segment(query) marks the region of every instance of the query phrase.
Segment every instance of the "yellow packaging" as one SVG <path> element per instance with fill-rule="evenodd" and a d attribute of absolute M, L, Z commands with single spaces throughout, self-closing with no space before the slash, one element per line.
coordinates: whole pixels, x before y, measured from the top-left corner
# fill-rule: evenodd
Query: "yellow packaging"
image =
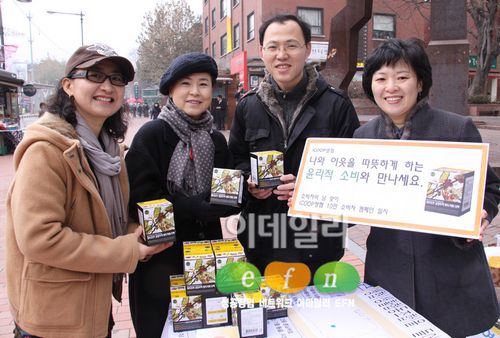
<path fill-rule="evenodd" d="M 186 291 L 188 295 L 212 293 L 215 292 L 215 259 L 210 241 L 187 241 L 183 243 L 184 255 L 184 277 L 186 284 Z"/>
<path fill-rule="evenodd" d="M 143 238 L 147 246 L 148 245 L 155 245 L 164 242 L 171 242 L 175 241 L 175 228 L 173 208 L 172 203 L 165 199 L 155 200 L 137 203 L 138 207 L 138 217 L 143 229 Z"/>
<path fill-rule="evenodd" d="M 199 329 L 203 327 L 202 295 L 188 296 L 186 293 L 186 288 L 183 275 L 172 275 L 170 278 L 170 287 L 172 310 L 172 314 L 173 328 L 174 332 Z"/>
<path fill-rule="evenodd" d="M 246 262 L 245 252 L 241 244 L 237 238 L 232 238 L 230 239 L 226 239 L 212 240 L 211 242 L 216 262 L 216 271 L 218 271 L 226 265 L 230 263 L 237 262 Z"/>

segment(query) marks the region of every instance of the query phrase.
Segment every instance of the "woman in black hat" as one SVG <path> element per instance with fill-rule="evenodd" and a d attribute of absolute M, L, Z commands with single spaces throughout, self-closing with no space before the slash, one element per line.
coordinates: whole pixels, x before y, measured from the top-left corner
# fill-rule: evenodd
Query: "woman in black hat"
<path fill-rule="evenodd" d="M 134 274 L 130 275 L 129 285 L 130 309 L 137 337 L 160 337 L 166 320 L 170 301 L 169 276 L 183 273 L 182 241 L 210 240 L 222 238 L 220 218 L 239 212 L 235 208 L 211 205 L 208 201 L 213 167 L 230 168 L 232 164 L 225 137 L 217 131 L 212 130 L 212 117 L 208 109 L 211 103 L 213 88 L 218 72 L 216 62 L 209 56 L 202 53 L 190 53 L 176 57 L 160 80 L 160 92 L 169 98 L 157 119 L 146 123 L 136 134 L 126 158 L 131 190 L 130 213 L 133 218 L 137 218 L 137 202 L 166 198 L 173 203 L 176 232 L 176 241 L 170 249 L 152 257 L 149 261 L 140 263 Z"/>

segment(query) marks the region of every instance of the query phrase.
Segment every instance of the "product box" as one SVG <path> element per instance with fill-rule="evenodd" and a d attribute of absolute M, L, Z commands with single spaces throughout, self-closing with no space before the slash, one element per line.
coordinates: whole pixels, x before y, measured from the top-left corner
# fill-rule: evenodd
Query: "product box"
<path fill-rule="evenodd" d="M 242 293 L 244 292 L 234 293 L 230 302 L 235 303 L 236 306 L 231 305 L 232 313 L 233 323 L 237 323 L 240 337 L 245 338 L 258 338 L 267 337 L 267 313 L 265 308 L 259 305 L 263 302 L 263 297 L 260 291 L 250 292 Z"/>
<path fill-rule="evenodd" d="M 426 201 L 424 210 L 439 213 L 456 216 L 460 216 L 470 211 L 472 197 L 474 176 L 474 172 L 460 169 L 442 168 L 431 170 L 428 183 Z"/>
<path fill-rule="evenodd" d="M 272 276 L 265 276 L 267 277 L 262 277 L 260 285 L 260 290 L 264 298 L 263 300 L 265 305 L 268 319 L 280 318 L 288 316 L 288 304 L 292 305 L 286 294 L 281 293 L 269 287 L 266 281 L 266 278 L 272 278 Z M 282 279 L 282 276 L 277 276 L 281 279 Z"/>
<path fill-rule="evenodd" d="M 173 207 L 172 203 L 165 199 L 155 200 L 137 203 L 138 207 L 138 215 L 139 221 L 143 228 L 143 238 L 147 246 L 154 245 L 164 242 L 171 242 L 175 241 L 175 229 Z"/>
<path fill-rule="evenodd" d="M 281 184 L 280 178 L 284 173 L 284 160 L 283 153 L 278 151 L 265 151 L 261 152 L 251 152 L 250 165 L 251 163 L 251 180 L 256 184 L 258 188 L 273 188 Z"/>
<path fill-rule="evenodd" d="M 186 286 L 186 291 L 188 295 L 203 294 L 209 294 L 214 293 L 216 289 L 215 284 L 215 258 L 210 241 L 187 241 L 183 243 L 184 257 L 184 275 Z"/>
<path fill-rule="evenodd" d="M 233 206 L 237 206 L 241 205 L 242 201 L 244 179 L 241 170 L 235 170 L 218 168 L 214 168 L 213 171 L 211 186 L 211 192 L 210 203 L 215 204 L 220 204 Z"/>
<path fill-rule="evenodd" d="M 216 271 L 218 271 L 226 265 L 230 263 L 237 262 L 245 262 L 246 259 L 243 247 L 237 238 L 230 238 L 226 239 L 211 240 L 211 243 L 215 257 L 216 267 Z"/>
<path fill-rule="evenodd" d="M 173 327 L 174 332 L 175 332 L 199 329 L 203 327 L 203 313 L 202 309 L 203 301 L 201 295 L 188 296 L 186 293 L 186 287 L 183 275 L 171 275 L 170 280 L 171 308 Z"/>
<path fill-rule="evenodd" d="M 217 326 L 231 325 L 232 321 L 230 308 L 229 305 L 229 297 L 224 295 L 217 294 L 215 295 L 202 295 L 203 303 L 203 328 L 219 327 Z"/>

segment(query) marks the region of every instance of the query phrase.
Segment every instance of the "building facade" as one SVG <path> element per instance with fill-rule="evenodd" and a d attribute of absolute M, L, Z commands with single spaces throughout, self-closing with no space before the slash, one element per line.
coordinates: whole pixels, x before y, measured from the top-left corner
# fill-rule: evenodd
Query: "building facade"
<path fill-rule="evenodd" d="M 260 46 L 258 32 L 261 25 L 266 19 L 277 14 L 294 14 L 299 16 L 312 26 L 312 52 L 309 62 L 326 63 L 330 33 L 330 23 L 333 17 L 346 6 L 347 1 L 315 0 L 203 0 L 203 50 L 217 61 L 219 68 L 219 76 L 214 95 L 222 94 L 228 100 L 228 125 L 230 125 L 236 103 L 234 96 L 237 86 L 241 82 L 246 90 L 256 87 L 264 76 L 264 65 L 260 57 Z M 401 0 L 375 0 L 373 6 L 373 17 L 362 30 L 358 51 L 358 63 L 361 68 L 363 61 L 371 50 L 387 37 L 398 37 L 402 38 L 417 37 L 427 42 L 429 38 L 430 4 L 423 4 L 416 8 Z"/>

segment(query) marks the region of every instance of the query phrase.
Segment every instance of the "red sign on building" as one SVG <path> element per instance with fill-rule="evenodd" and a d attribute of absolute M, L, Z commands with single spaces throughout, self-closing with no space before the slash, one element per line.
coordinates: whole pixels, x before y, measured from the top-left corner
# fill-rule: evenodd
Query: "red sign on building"
<path fill-rule="evenodd" d="M 246 92 L 249 88 L 248 81 L 247 52 L 246 50 L 239 53 L 232 57 L 230 65 L 230 71 L 231 75 L 238 74 L 239 74 L 239 79 L 242 84 Z"/>

